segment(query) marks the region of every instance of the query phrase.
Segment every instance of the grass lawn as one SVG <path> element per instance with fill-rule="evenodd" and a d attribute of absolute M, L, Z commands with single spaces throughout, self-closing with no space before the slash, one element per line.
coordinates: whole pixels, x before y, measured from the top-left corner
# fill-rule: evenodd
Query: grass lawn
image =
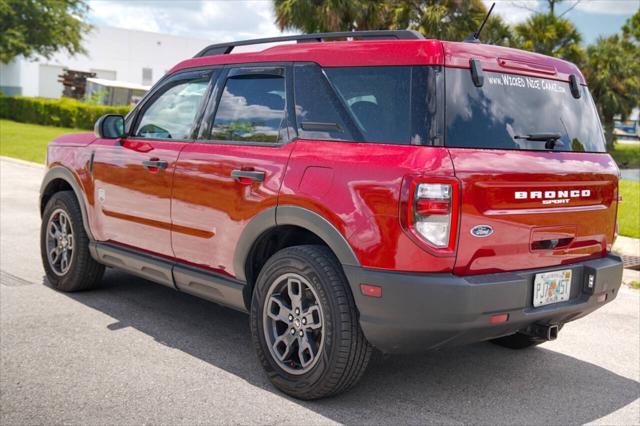
<path fill-rule="evenodd" d="M 65 133 L 87 131 L 84 130 L 20 123 L 8 120 L 0 119 L 0 155 L 40 163 L 44 163 L 46 154 L 46 147 L 48 142 Z"/>
<path fill-rule="evenodd" d="M 615 150 L 610 153 L 620 168 L 640 168 L 640 145 L 615 143 Z"/>
<path fill-rule="evenodd" d="M 625 180 L 620 180 L 620 193 L 622 197 L 622 201 L 619 205 L 618 214 L 618 222 L 620 235 L 637 238 L 640 238 L 640 182 L 636 182 Z"/>

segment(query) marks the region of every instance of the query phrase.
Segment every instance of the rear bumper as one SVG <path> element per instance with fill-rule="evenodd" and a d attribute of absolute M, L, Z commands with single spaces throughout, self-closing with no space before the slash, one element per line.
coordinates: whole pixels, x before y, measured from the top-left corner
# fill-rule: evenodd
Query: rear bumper
<path fill-rule="evenodd" d="M 344 266 L 360 315 L 360 323 L 366 337 L 375 346 L 384 352 L 395 353 L 406 353 L 434 349 L 445 345 L 462 344 L 491 339 L 514 333 L 535 323 L 546 324 L 562 324 L 584 316 L 614 299 L 621 284 L 623 267 L 621 259 L 611 254 L 603 258 L 574 264 L 541 269 L 461 277 L 442 273 L 429 274 L 401 273 L 366 269 L 352 266 Z M 570 297 L 568 301 L 537 308 L 533 307 L 533 280 L 536 273 L 572 268 L 573 272 Z M 360 290 L 360 283 L 377 285 L 383 288 L 382 298 L 363 296 Z M 508 321 L 500 324 L 491 324 L 488 319 L 495 313 L 509 313 Z M 588 288 L 589 274 L 595 277 L 593 288 Z"/>

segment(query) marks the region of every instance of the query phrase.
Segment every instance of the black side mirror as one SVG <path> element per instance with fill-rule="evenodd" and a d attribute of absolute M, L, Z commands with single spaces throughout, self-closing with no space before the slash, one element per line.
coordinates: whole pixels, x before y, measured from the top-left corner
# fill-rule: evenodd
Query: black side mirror
<path fill-rule="evenodd" d="M 94 129 L 95 133 L 98 138 L 111 139 L 116 139 L 124 137 L 124 127 L 125 123 L 123 115 L 106 114 L 108 115 L 101 116 L 96 122 Z"/>

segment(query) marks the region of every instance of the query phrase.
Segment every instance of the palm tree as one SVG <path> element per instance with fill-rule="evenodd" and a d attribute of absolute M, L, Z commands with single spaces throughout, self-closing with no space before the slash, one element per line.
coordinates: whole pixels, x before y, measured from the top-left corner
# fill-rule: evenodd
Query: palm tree
<path fill-rule="evenodd" d="M 341 31 L 383 29 L 414 29 L 429 38 L 439 38 L 445 40 L 462 40 L 478 28 L 487 11 L 481 0 L 380 0 L 376 1 L 362 0 L 274 0 L 276 22 L 280 29 L 297 29 L 306 33 L 330 31 Z M 492 16 L 487 23 L 483 36 L 483 41 L 505 45 L 509 45 L 512 37 L 510 29 L 499 16 Z"/>
<path fill-rule="evenodd" d="M 573 24 L 568 20 L 557 16 L 551 13 L 538 13 L 533 15 L 524 22 L 515 26 L 516 46 L 522 49 L 531 51 L 568 60 L 577 64 L 583 63 L 584 59 L 584 52 L 580 45 L 582 38 L 580 34 Z"/>
<path fill-rule="evenodd" d="M 605 128 L 606 141 L 609 149 L 613 149 L 613 139 L 614 119 L 615 115 L 627 116 L 633 108 L 640 105 L 640 48 L 628 40 L 618 35 L 607 37 L 600 37 L 595 44 L 588 47 L 586 63 L 584 73 Z"/>
<path fill-rule="evenodd" d="M 379 29 L 385 29 L 389 27 L 388 14 L 388 3 L 384 1 L 350 0 L 274 0 L 274 5 L 276 16 L 276 23 L 281 30 L 290 29 L 300 30 L 306 33 Z"/>
<path fill-rule="evenodd" d="M 393 16 L 392 20 L 395 28 L 409 28 L 419 31 L 428 38 L 436 38 L 444 40 L 460 41 L 476 31 L 487 13 L 487 9 L 481 0 L 391 0 Z M 510 29 L 499 16 L 493 14 L 488 21 L 483 33 L 483 41 L 488 43 L 501 44 L 509 44 L 512 37 Z"/>

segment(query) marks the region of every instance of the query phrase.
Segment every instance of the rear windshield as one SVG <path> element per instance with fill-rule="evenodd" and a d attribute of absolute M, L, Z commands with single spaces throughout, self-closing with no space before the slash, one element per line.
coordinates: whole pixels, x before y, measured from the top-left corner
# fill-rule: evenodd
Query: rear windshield
<path fill-rule="evenodd" d="M 568 82 L 491 72 L 484 72 L 484 83 L 482 87 L 475 87 L 468 69 L 447 69 L 445 81 L 446 87 L 446 145 L 454 147 L 523 150 L 543 150 L 605 152 L 605 141 L 593 101 L 587 88 L 580 85 L 581 95 L 579 99 L 573 98 Z M 558 138 L 549 146 L 540 135 L 553 135 Z"/>

